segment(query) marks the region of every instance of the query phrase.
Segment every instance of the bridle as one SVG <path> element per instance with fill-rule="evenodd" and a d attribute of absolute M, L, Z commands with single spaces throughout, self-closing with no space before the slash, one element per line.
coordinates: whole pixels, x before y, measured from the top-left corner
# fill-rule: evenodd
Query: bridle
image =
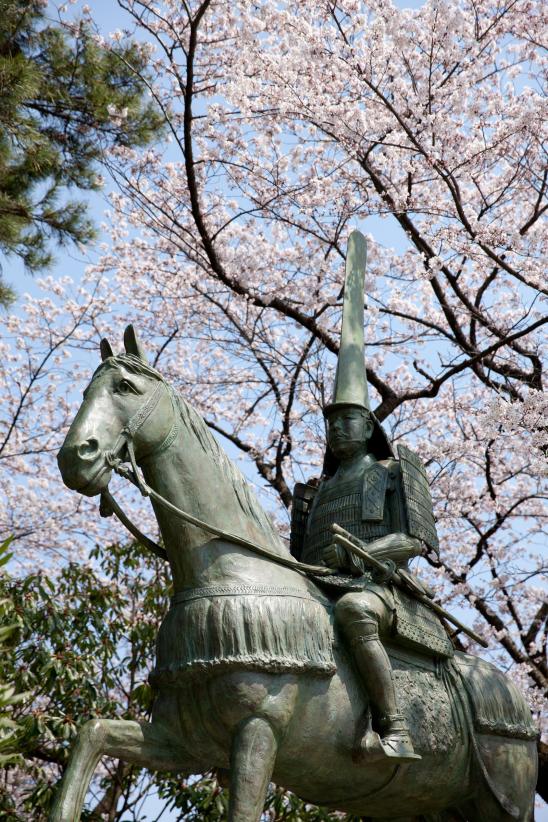
<path fill-rule="evenodd" d="M 122 477 L 134 483 L 144 497 L 151 497 L 154 492 L 145 482 L 137 464 L 134 446 L 134 438 L 140 428 L 144 425 L 158 405 L 163 392 L 163 385 L 168 390 L 171 399 L 173 412 L 173 423 L 170 431 L 162 443 L 144 456 L 142 459 L 146 459 L 168 448 L 177 435 L 179 426 L 174 400 L 174 393 L 170 386 L 163 380 L 159 379 L 155 388 L 148 398 L 137 410 L 122 429 L 113 447 L 104 454 L 105 461 L 109 467 Z M 155 554 L 164 560 L 168 560 L 167 552 L 157 543 L 142 533 L 127 516 L 110 492 L 107 487 L 101 494 L 100 507 L 100 515 L 105 518 L 114 514 L 130 532 L 134 536 Z M 124 460 L 121 455 L 125 447 L 131 464 L 131 471 L 123 465 Z"/>
<path fill-rule="evenodd" d="M 176 405 L 176 400 L 173 389 L 163 380 L 159 380 L 154 390 L 143 404 L 137 410 L 122 429 L 112 449 L 104 453 L 106 464 L 118 473 L 123 460 L 120 455 L 124 447 L 126 447 L 137 485 L 143 496 L 150 496 L 150 490 L 141 475 L 137 464 L 134 446 L 134 438 L 138 431 L 146 422 L 155 410 L 161 398 L 164 388 L 168 391 L 171 401 L 173 416 L 173 422 L 169 432 L 160 445 L 156 447 L 141 457 L 141 462 L 166 450 L 174 441 L 179 429 L 179 423 Z"/>
<path fill-rule="evenodd" d="M 137 463 L 134 446 L 135 435 L 150 417 L 160 401 L 164 387 L 168 392 L 172 403 L 173 415 L 172 427 L 162 443 L 141 457 L 141 461 L 146 460 L 166 450 L 174 442 L 179 430 L 179 417 L 175 392 L 165 380 L 157 377 L 158 384 L 148 398 L 137 410 L 122 429 L 112 449 L 105 452 L 104 457 L 108 466 L 120 476 L 135 485 L 144 497 L 148 497 L 183 520 L 216 536 L 244 547 L 257 554 L 277 563 L 306 574 L 330 576 L 336 573 L 333 569 L 299 562 L 295 559 L 277 555 L 272 551 L 240 536 L 215 527 L 182 510 L 158 493 L 146 483 Z M 164 548 L 141 532 L 128 517 L 107 488 L 101 492 L 100 514 L 103 518 L 115 515 L 136 539 L 161 559 L 168 561 L 168 555 Z M 131 469 L 124 466 L 123 449 L 127 450 Z"/>

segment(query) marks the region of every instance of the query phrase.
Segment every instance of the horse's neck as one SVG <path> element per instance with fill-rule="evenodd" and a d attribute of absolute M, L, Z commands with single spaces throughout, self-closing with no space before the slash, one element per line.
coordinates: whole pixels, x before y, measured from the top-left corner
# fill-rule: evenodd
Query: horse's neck
<path fill-rule="evenodd" d="M 146 481 L 156 491 L 180 509 L 225 532 L 235 534 L 280 555 L 288 553 L 280 539 L 275 536 L 257 502 L 253 500 L 256 510 L 250 504 L 251 497 L 245 487 L 233 482 L 231 477 L 215 463 L 215 454 L 204 447 L 186 425 L 182 425 L 172 445 L 165 451 L 148 459 L 143 466 Z M 176 588 L 231 582 L 267 582 L 273 579 L 273 584 L 292 584 L 301 579 L 298 574 L 261 558 L 249 551 L 227 540 L 212 537 L 210 533 L 189 524 L 156 502 L 154 507 L 173 573 Z"/>

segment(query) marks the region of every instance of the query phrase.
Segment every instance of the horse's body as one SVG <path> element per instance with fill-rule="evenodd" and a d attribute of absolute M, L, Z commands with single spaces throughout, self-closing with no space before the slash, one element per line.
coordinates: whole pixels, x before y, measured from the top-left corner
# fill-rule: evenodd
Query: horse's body
<path fill-rule="evenodd" d="M 353 759 L 352 752 L 368 703 L 344 648 L 330 645 L 332 626 L 322 593 L 302 574 L 256 555 L 251 550 L 187 524 L 155 503 L 155 509 L 178 595 L 160 631 L 157 666 L 152 678 L 158 690 L 150 724 L 120 720 L 91 720 L 79 733 L 51 818 L 57 822 L 77 821 L 98 758 L 106 754 L 153 769 L 200 772 L 213 767 L 230 771 L 230 819 L 234 822 L 257 822 L 261 815 L 268 783 L 272 779 L 313 803 L 378 819 L 487 822 L 499 820 L 531 820 L 536 779 L 536 743 L 532 740 L 493 735 L 474 735 L 469 704 L 455 667 L 435 665 L 433 661 L 393 648 L 393 665 L 410 695 L 406 710 L 415 717 L 415 745 L 423 759 L 407 766 Z M 225 531 L 242 536 L 282 557 L 290 556 L 243 479 L 218 446 L 201 419 L 182 401 L 175 402 L 166 384 L 156 409 L 135 437 L 135 451 L 148 485 L 176 506 Z M 110 474 L 105 455 L 115 445 L 121 430 L 158 385 L 158 377 L 124 357 L 108 359 L 95 375 L 60 454 L 60 466 L 67 485 L 91 496 L 106 488 Z M 423 694 L 426 686 L 431 704 L 413 704 L 412 695 Z M 524 728 L 527 724 L 526 706 L 519 704 Z M 413 692 L 413 683 L 421 680 L 423 689 Z"/>

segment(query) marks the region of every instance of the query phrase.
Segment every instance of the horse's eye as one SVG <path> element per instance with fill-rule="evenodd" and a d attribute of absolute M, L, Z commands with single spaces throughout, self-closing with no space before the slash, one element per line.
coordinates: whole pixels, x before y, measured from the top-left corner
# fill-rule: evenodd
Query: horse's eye
<path fill-rule="evenodd" d="M 134 391 L 133 386 L 128 381 L 124 379 L 125 380 L 121 380 L 117 387 L 118 392 L 124 394 L 133 393 Z"/>

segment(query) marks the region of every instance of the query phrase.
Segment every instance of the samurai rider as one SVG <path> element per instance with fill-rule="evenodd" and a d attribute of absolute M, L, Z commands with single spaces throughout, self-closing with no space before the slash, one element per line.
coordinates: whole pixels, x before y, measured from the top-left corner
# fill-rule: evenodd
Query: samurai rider
<path fill-rule="evenodd" d="M 335 619 L 353 659 L 370 700 L 376 746 L 371 745 L 371 732 L 364 733 L 358 744 L 358 753 L 404 762 L 421 758 L 414 751 L 407 723 L 399 709 L 391 663 L 383 642 L 393 633 L 397 593 L 388 582 L 373 578 L 360 559 L 333 541 L 332 524 L 337 523 L 368 546 L 367 551 L 377 559 L 392 562 L 399 572 L 405 574 L 410 559 L 423 553 L 424 544 L 437 551 L 438 545 L 426 475 L 418 457 L 402 445 L 398 450 L 400 459 L 396 459 L 382 428 L 370 410 L 365 369 L 363 316 L 366 251 L 365 238 L 354 231 L 349 240 L 343 310 L 343 322 L 333 401 L 323 409 L 327 425 L 327 446 L 324 478 L 317 490 L 309 485 L 297 486 L 292 519 L 292 551 L 302 562 L 328 565 L 339 573 L 328 578 L 336 600 Z M 404 487 L 403 460 L 415 478 Z"/>

